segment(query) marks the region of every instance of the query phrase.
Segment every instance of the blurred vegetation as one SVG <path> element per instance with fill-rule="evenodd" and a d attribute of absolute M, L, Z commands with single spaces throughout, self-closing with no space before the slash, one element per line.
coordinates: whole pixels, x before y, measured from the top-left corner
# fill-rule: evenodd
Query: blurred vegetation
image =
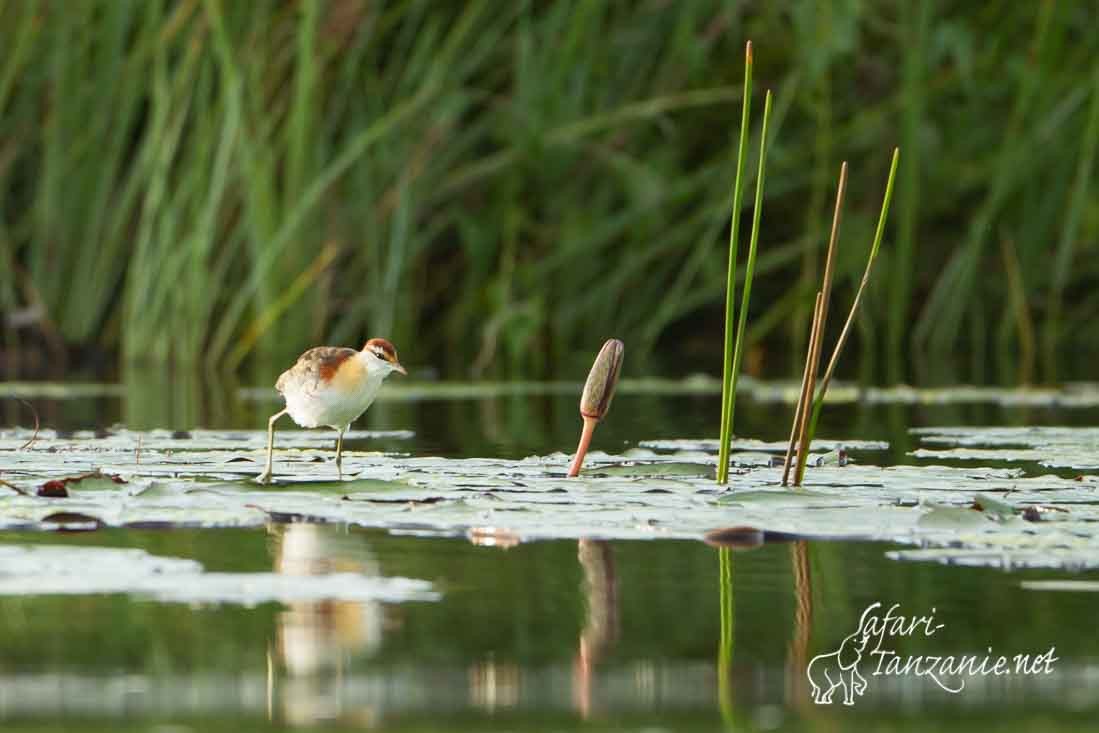
<path fill-rule="evenodd" d="M 616 2 L 285 0 L 23 0 L 0 3 L 0 306 L 6 314 L 2 348 L 9 373 L 35 367 L 30 355 L 115 366 L 145 361 L 234 372 L 263 381 L 317 342 L 354 344 L 373 334 L 394 339 L 405 360 L 454 376 L 543 376 L 567 371 L 612 334 L 627 341 L 632 369 L 718 371 L 734 126 L 746 38 L 756 45 L 756 89 L 776 92 L 774 126 L 750 334 L 748 370 L 783 377 L 795 370 L 784 355 L 803 352 L 838 164 L 850 160 L 851 178 L 838 260 L 835 308 L 846 310 L 866 254 L 892 148 L 903 148 L 895 211 L 859 327 L 863 375 L 911 380 L 913 356 L 969 353 L 976 378 L 1002 355 L 1018 380 L 1056 380 L 1059 351 L 1099 346 L 1096 240 L 1099 200 L 1091 186 L 1099 128 L 1099 39 L 1090 3 L 920 0 L 756 3 L 701 0 Z"/>

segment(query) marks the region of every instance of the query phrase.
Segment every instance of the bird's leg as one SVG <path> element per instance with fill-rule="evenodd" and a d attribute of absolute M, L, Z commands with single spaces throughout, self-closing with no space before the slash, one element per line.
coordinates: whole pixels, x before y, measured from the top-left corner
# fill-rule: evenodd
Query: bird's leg
<path fill-rule="evenodd" d="M 273 444 L 274 429 L 276 421 L 288 411 L 285 409 L 273 415 L 269 420 L 266 466 L 265 470 L 257 477 L 257 481 L 262 484 L 269 484 L 272 478 Z"/>
<path fill-rule="evenodd" d="M 345 426 L 339 430 L 337 441 L 336 452 L 336 463 L 339 479 L 342 480 L 342 446 L 344 434 L 348 426 Z"/>

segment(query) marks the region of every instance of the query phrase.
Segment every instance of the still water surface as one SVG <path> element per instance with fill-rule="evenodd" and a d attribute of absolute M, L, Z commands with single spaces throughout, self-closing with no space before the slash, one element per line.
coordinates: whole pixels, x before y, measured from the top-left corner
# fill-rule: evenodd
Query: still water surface
<path fill-rule="evenodd" d="M 428 579 L 441 600 L 394 604 L 329 601 L 239 607 L 164 603 L 122 595 L 0 598 L 0 719 L 4 730 L 170 730 L 359 729 L 426 730 L 1092 730 L 1099 707 L 1099 647 L 1095 594 L 1026 590 L 1022 580 L 1099 577 L 1050 571 L 1010 572 L 894 562 L 885 558 L 886 545 L 786 542 L 744 552 L 721 551 L 699 542 L 543 542 L 509 547 L 476 545 L 463 538 L 411 537 L 330 525 L 293 524 L 258 530 L 107 530 L 74 534 L 2 533 L 1 543 L 141 548 L 153 554 L 198 559 L 209 571 L 307 573 L 349 572 Z M 452 456 L 514 456 L 571 450 L 578 426 L 575 396 L 380 402 L 364 419 L 362 427 L 414 430 L 415 440 L 350 446 Z M 1054 674 L 967 678 L 964 691 L 950 695 L 927 676 L 871 676 L 866 661 L 867 691 L 852 705 L 813 705 L 804 672 L 811 658 L 838 649 L 868 604 L 900 605 L 900 614 L 932 616 L 943 627 L 934 634 L 894 637 L 889 644 L 899 655 L 1034 654 L 1056 648 Z M 889 439 L 899 461 L 910 444 L 907 427 L 931 424 L 1097 424 L 1093 411 L 1022 410 L 972 404 L 945 408 L 840 406 L 826 412 L 823 437 Z M 258 427 L 272 403 L 223 404 L 214 412 L 98 399 L 37 403 L 49 428 L 84 428 L 126 421 L 132 428 Z M 720 407 L 713 397 L 622 395 L 596 437 L 597 447 L 612 453 L 642 439 L 710 436 Z M 747 402 L 737 407 L 740 433 L 780 440 L 788 429 L 788 408 Z"/>

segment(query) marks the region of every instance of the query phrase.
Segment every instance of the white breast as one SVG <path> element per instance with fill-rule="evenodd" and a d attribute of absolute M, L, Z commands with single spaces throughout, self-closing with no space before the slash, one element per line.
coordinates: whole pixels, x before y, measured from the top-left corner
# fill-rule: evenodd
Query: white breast
<path fill-rule="evenodd" d="M 385 376 L 384 370 L 372 368 L 363 355 L 353 357 L 358 363 L 343 364 L 335 377 L 326 384 L 296 385 L 284 393 L 288 413 L 299 426 L 309 428 L 327 426 L 337 430 L 343 429 L 357 419 L 370 407 L 377 395 Z"/>

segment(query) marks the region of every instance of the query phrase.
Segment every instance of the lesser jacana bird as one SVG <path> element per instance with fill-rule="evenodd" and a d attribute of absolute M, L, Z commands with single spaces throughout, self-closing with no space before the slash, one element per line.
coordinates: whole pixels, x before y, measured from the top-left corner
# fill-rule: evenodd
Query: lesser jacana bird
<path fill-rule="evenodd" d="M 269 421 L 266 469 L 256 480 L 267 485 L 271 481 L 274 432 L 275 423 L 283 414 L 289 414 L 296 424 L 304 428 L 329 427 L 337 431 L 336 464 L 339 475 L 342 480 L 342 443 L 345 432 L 373 403 L 386 377 L 393 372 L 408 374 L 399 361 L 394 346 L 384 338 L 370 338 L 360 351 L 344 347 L 317 347 L 304 352 L 292 367 L 281 374 L 276 383 L 276 388 L 285 400 L 285 408 L 272 416 Z"/>

